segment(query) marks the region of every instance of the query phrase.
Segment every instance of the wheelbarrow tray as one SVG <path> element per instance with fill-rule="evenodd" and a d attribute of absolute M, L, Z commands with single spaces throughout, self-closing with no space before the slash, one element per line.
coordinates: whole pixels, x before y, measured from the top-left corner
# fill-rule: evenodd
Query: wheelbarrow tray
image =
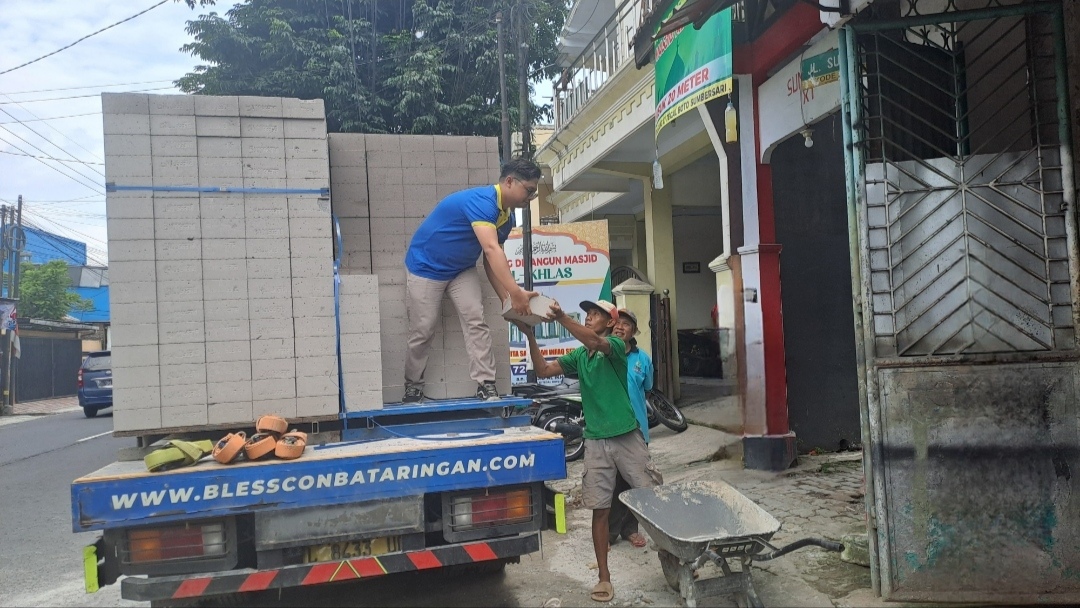
<path fill-rule="evenodd" d="M 780 529 L 781 524 L 767 512 L 727 483 L 715 481 L 694 481 L 647 488 L 630 489 L 620 494 L 619 498 L 630 510 L 659 548 L 686 562 L 698 559 L 710 546 L 721 545 L 728 546 L 743 543 L 747 546 L 735 549 L 740 554 L 757 553 L 766 546 L 761 541 L 767 541 Z"/>

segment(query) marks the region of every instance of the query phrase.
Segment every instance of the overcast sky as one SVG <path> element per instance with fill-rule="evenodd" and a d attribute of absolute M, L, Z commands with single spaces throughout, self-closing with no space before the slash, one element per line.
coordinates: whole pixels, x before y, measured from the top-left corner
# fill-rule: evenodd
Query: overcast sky
<path fill-rule="evenodd" d="M 106 246 L 102 127 L 100 96 L 101 91 L 149 91 L 165 94 L 178 92 L 171 82 L 188 72 L 199 62 L 178 49 L 191 40 L 185 31 L 186 22 L 201 13 L 213 11 L 223 14 L 234 2 L 219 0 L 216 7 L 190 9 L 182 2 L 169 1 L 143 15 L 94 36 L 65 51 L 0 76 L 0 182 L 0 199 L 12 205 L 20 194 L 24 196 L 24 221 L 86 243 L 92 259 L 104 263 Z M 0 72 L 56 50 L 88 34 L 156 5 L 159 0 L 131 0 L 123 2 L 88 2 L 84 0 L 36 0 L 32 2 L 5 2 L 0 27 Z M 81 161 L 87 164 L 34 159 L 20 154 Z"/>
<path fill-rule="evenodd" d="M 0 204 L 14 204 L 19 194 L 24 196 L 24 223 L 87 243 L 90 264 L 107 263 L 102 124 L 100 92 L 144 91 L 159 94 L 180 93 L 171 83 L 191 70 L 200 62 L 178 49 L 191 40 L 185 30 L 186 22 L 211 11 L 223 14 L 236 3 L 232 0 L 219 0 L 214 7 L 189 9 L 185 3 L 172 0 L 142 15 L 107 30 L 43 60 L 0 75 Z M 91 2 L 84 0 L 41 0 L 16 2 L 6 1 L 0 25 L 0 73 L 48 54 L 98 30 L 121 21 L 157 4 L 161 0 L 130 0 L 123 2 Z M 542 104 L 551 93 L 550 83 L 539 83 L 533 99 Z"/>

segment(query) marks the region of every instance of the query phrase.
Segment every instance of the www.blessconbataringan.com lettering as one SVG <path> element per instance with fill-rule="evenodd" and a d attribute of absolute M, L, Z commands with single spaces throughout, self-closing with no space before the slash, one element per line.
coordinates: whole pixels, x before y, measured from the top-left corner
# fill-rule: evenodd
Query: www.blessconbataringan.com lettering
<path fill-rule="evenodd" d="M 375 484 L 416 479 L 451 476 L 455 475 L 527 468 L 534 466 L 535 454 L 494 456 L 485 463 L 483 459 L 472 459 L 407 465 L 385 466 L 336 472 L 240 481 L 234 483 L 210 484 L 200 487 L 193 486 L 111 495 L 112 510 L 130 509 L 137 506 L 146 507 L 182 504 L 194 501 L 209 501 L 228 498 L 256 496 L 350 486 L 361 484 Z"/>

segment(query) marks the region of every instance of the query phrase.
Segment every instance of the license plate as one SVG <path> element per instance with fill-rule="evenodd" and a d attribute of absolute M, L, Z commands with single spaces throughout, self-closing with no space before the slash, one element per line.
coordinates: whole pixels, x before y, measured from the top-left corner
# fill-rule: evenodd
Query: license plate
<path fill-rule="evenodd" d="M 396 536 L 347 542 L 333 543 L 306 547 L 304 555 L 304 563 L 332 561 L 361 557 L 374 556 L 401 551 L 401 536 Z"/>

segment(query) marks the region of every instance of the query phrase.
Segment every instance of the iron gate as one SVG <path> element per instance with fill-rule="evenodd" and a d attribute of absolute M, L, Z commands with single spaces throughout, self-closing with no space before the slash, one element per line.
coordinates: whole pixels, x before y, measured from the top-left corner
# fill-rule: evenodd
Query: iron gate
<path fill-rule="evenodd" d="M 651 327 L 653 343 L 652 348 L 654 362 L 655 376 L 654 385 L 657 390 L 670 397 L 674 402 L 676 393 L 675 393 L 673 362 L 674 352 L 672 343 L 674 335 L 670 323 L 670 300 L 665 291 L 665 295 L 655 294 L 651 295 Z"/>
<path fill-rule="evenodd" d="M 875 585 L 887 600 L 985 601 L 1080 600 L 1080 498 L 1073 500 L 1073 469 L 1080 473 L 1080 434 L 1077 373 L 1077 249 L 1061 7 L 1055 2 L 1006 3 L 994 0 L 879 0 L 841 31 L 848 192 L 864 435 L 869 438 L 867 499 L 872 531 Z"/>

